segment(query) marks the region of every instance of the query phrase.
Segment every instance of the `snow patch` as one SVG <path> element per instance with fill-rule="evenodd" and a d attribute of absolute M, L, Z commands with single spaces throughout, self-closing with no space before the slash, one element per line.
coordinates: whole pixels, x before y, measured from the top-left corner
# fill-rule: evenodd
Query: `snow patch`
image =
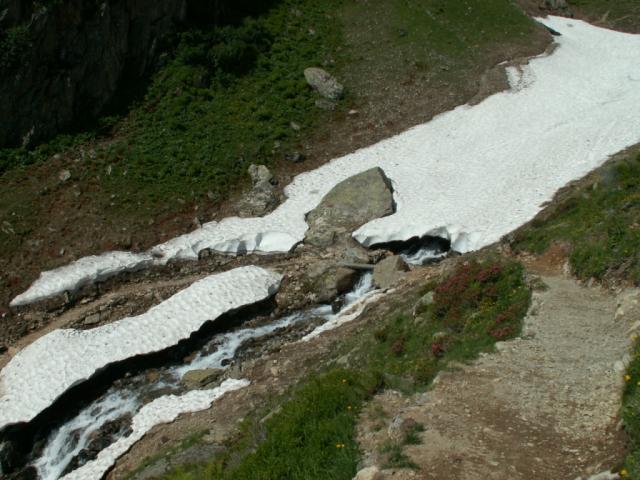
<path fill-rule="evenodd" d="M 132 423 L 132 432 L 129 436 L 121 438 L 99 453 L 97 458 L 61 478 L 67 480 L 79 480 L 100 479 L 115 463 L 117 459 L 125 453 L 151 429 L 157 425 L 174 421 L 181 414 L 199 411 L 209 408 L 214 402 L 228 392 L 248 386 L 250 382 L 246 380 L 227 379 L 218 387 L 213 389 L 192 391 L 182 395 L 169 395 L 161 397 L 146 405 L 134 416 Z"/>
<path fill-rule="evenodd" d="M 274 294 L 279 286 L 281 275 L 253 266 L 249 266 L 210 276 L 200 280 L 143 314 L 89 330 L 58 329 L 43 336 L 18 353 L 0 373 L 0 429 L 10 424 L 29 421 L 46 408 L 70 388 L 89 378 L 99 370 L 110 364 L 129 358 L 163 350 L 186 338 L 201 328 L 203 324 L 227 312 L 262 301 Z"/>
<path fill-rule="evenodd" d="M 534 217 L 559 188 L 599 166 L 611 155 L 640 141 L 640 109 L 630 107 L 640 105 L 637 66 L 640 62 L 640 36 L 598 28 L 581 21 L 559 17 L 549 17 L 538 21 L 562 34 L 554 39 L 558 46 L 553 53 L 532 59 L 527 66 L 507 70 L 512 89 L 496 94 L 473 106 L 464 105 L 398 135 L 330 162 L 315 170 L 301 174 L 285 189 L 287 200 L 269 215 L 259 218 L 231 218 L 205 224 L 202 228 L 154 247 L 151 251 L 159 264 L 174 259 L 196 259 L 199 251 L 206 248 L 226 253 L 285 252 L 302 240 L 307 229 L 305 217 L 337 183 L 373 167 L 381 167 L 393 183 L 397 211 L 392 215 L 369 222 L 354 232 L 354 238 L 365 246 L 431 235 L 449 239 L 454 250 L 463 253 L 489 245 Z M 83 264 L 50 272 L 14 301 L 14 305 L 36 301 L 57 291 L 93 281 L 93 274 L 85 274 Z M 93 259 L 101 272 L 117 273 L 120 267 L 104 255 Z"/>

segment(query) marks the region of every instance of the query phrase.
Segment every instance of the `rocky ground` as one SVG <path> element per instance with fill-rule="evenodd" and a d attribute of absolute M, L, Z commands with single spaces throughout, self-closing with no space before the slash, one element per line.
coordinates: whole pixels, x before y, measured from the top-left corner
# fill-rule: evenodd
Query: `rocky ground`
<path fill-rule="evenodd" d="M 418 445 L 408 445 L 403 449 L 409 460 L 417 468 L 382 472 L 377 478 L 543 479 L 556 478 L 583 479 L 615 467 L 624 454 L 624 438 L 618 427 L 624 368 L 623 362 L 629 346 L 627 330 L 639 311 L 632 312 L 621 306 L 628 293 L 616 296 L 602 289 L 580 286 L 573 279 L 555 276 L 543 278 L 546 290 L 536 292 L 521 338 L 499 344 L 496 353 L 485 355 L 473 364 L 441 374 L 429 392 L 408 398 L 390 390 L 376 398 L 361 419 L 359 440 L 364 452 L 364 465 L 384 467 L 386 459 L 381 446 L 402 436 L 402 427 L 415 422 L 423 427 Z"/>

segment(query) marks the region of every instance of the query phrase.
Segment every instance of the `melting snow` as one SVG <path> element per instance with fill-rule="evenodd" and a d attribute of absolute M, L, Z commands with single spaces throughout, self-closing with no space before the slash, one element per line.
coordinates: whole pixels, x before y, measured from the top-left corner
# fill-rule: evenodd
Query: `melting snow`
<path fill-rule="evenodd" d="M 605 30 L 571 18 L 549 17 L 540 21 L 563 35 L 555 37 L 558 47 L 552 55 L 535 58 L 527 66 L 507 69 L 512 90 L 495 94 L 476 106 L 464 105 L 398 135 L 335 160 L 315 170 L 299 175 L 286 189 L 287 201 L 269 215 L 259 218 L 231 218 L 205 224 L 202 228 L 154 247 L 150 252 L 158 264 L 173 259 L 197 259 L 198 251 L 208 248 L 221 252 L 285 252 L 302 240 L 307 229 L 305 214 L 314 208 L 331 188 L 346 178 L 376 166 L 381 167 L 393 182 L 397 213 L 375 220 L 354 231 L 354 238 L 366 246 L 428 235 L 449 238 L 454 250 L 464 253 L 488 245 L 532 218 L 559 188 L 603 163 L 611 155 L 640 141 L 640 88 L 638 69 L 640 62 L 640 36 Z M 122 270 L 120 252 L 80 260 L 74 264 L 43 274 L 26 292 L 14 299 L 12 305 L 22 305 L 47 298 Z M 150 253 L 128 258 L 140 269 L 149 263 Z"/>
<path fill-rule="evenodd" d="M 275 293 L 281 280 L 281 275 L 253 266 L 249 266 L 210 276 L 197 282 L 141 315 L 127 318 L 90 330 L 59 329 L 45 335 L 18 353 L 0 373 L 0 429 L 10 424 L 29 421 L 50 405 L 69 388 L 82 382 L 107 365 L 129 358 L 163 350 L 188 337 L 205 323 L 227 312 L 262 301 Z"/>
<path fill-rule="evenodd" d="M 182 395 L 169 395 L 161 397 L 146 405 L 134 416 L 132 423 L 132 432 L 129 436 L 121 438 L 99 453 L 97 458 L 61 478 L 67 480 L 82 480 L 102 478 L 120 456 L 125 453 L 152 428 L 157 425 L 174 421 L 180 414 L 199 411 L 209 408 L 213 402 L 228 392 L 242 388 L 250 384 L 248 380 L 227 379 L 220 386 L 213 389 L 192 391 Z"/>

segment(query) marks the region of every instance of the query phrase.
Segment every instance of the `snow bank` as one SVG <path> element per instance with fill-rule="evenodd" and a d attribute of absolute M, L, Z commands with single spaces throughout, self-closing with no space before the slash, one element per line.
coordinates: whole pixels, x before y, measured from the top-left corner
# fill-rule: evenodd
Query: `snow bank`
<path fill-rule="evenodd" d="M 163 396 L 144 406 L 134 417 L 132 423 L 132 432 L 128 437 L 123 437 L 100 452 L 96 458 L 63 477 L 64 480 L 79 480 L 100 479 L 115 463 L 118 458 L 125 453 L 151 429 L 157 425 L 174 421 L 180 414 L 208 409 L 213 402 L 228 392 L 242 388 L 250 384 L 248 380 L 227 379 L 218 387 L 213 389 L 192 391 L 179 396 L 173 395 Z"/>
<path fill-rule="evenodd" d="M 249 266 L 210 276 L 197 282 L 141 315 L 127 318 L 101 327 L 83 331 L 68 329 L 56 330 L 42 337 L 18 353 L 0 373 L 0 429 L 10 424 L 29 421 L 50 405 L 67 390 L 85 380 L 107 365 L 132 357 L 159 351 L 176 344 L 201 328 L 204 323 L 232 310 L 264 300 L 274 294 L 280 284 L 281 276 L 258 267 Z"/>
<path fill-rule="evenodd" d="M 640 36 L 605 30 L 574 19 L 550 17 L 540 21 L 563 35 L 555 38 L 559 46 L 552 55 L 534 58 L 528 66 L 507 71 L 513 89 L 492 96 L 475 106 L 461 106 L 392 138 L 337 159 L 313 171 L 299 175 L 285 190 L 288 200 L 272 213 L 262 218 L 231 218 L 206 224 L 202 228 L 155 247 L 151 251 L 160 263 L 176 258 L 197 258 L 198 251 L 207 248 L 222 252 L 286 252 L 304 238 L 307 227 L 304 218 L 338 182 L 373 167 L 380 167 L 393 182 L 397 213 L 372 221 L 354 232 L 354 237 L 365 246 L 431 235 L 450 239 L 454 250 L 466 252 L 488 245 L 532 218 L 559 188 L 603 163 L 610 155 L 640 141 L 640 107 L 640 61 Z M 92 276 L 70 266 L 43 275 L 30 289 L 14 301 L 14 305 L 40 300 L 42 290 L 50 296 L 63 284 L 69 286 L 90 282 Z M 94 257 L 92 269 L 114 272 L 119 268 L 106 256 Z"/>

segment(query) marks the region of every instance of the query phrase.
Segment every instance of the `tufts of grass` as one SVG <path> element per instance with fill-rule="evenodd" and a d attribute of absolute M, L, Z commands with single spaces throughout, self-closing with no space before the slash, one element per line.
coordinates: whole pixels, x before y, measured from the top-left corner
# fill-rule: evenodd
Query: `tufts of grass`
<path fill-rule="evenodd" d="M 613 164 L 601 172 L 595 180 L 567 197 L 546 217 L 536 219 L 527 227 L 516 233 L 513 245 L 517 251 L 527 250 L 533 253 L 540 253 L 550 246 L 551 242 L 561 240 L 568 242 L 571 248 L 569 261 L 574 272 L 580 279 L 588 279 L 592 277 L 602 280 L 610 276 L 627 279 L 640 285 L 640 189 L 640 155 L 635 155 Z"/>
<path fill-rule="evenodd" d="M 633 359 L 625 376 L 625 390 L 623 398 L 623 405 L 621 414 L 624 425 L 629 441 L 629 452 L 625 460 L 624 472 L 623 476 L 632 479 L 640 479 L 640 342 L 636 342 Z"/>
<path fill-rule="evenodd" d="M 327 373 L 314 377 L 295 391 L 290 399 L 283 404 L 281 410 L 265 422 L 264 427 L 246 426 L 234 450 L 242 452 L 241 461 L 233 461 L 234 455 L 228 454 L 205 466 L 178 469 L 165 478 L 172 480 L 229 479 L 237 480 L 306 479 L 318 478 L 329 479 L 350 479 L 355 475 L 359 456 L 359 450 L 354 438 L 354 431 L 360 409 L 365 401 L 373 395 L 381 383 L 375 375 L 362 375 L 350 370 L 332 369 Z M 265 440 L 255 444 L 256 436 Z M 256 434 L 254 427 L 264 430 Z"/>
<path fill-rule="evenodd" d="M 389 386 L 406 391 L 425 388 L 437 373 L 450 361 L 467 361 L 476 357 L 479 352 L 490 349 L 496 341 L 511 338 L 519 333 L 521 321 L 527 311 L 530 301 L 530 291 L 525 281 L 523 267 L 518 263 L 487 260 L 483 262 L 471 261 L 463 264 L 451 275 L 435 288 L 434 302 L 415 318 L 403 313 L 398 313 L 373 333 L 371 342 L 366 344 L 367 360 L 371 366 L 384 374 Z"/>

